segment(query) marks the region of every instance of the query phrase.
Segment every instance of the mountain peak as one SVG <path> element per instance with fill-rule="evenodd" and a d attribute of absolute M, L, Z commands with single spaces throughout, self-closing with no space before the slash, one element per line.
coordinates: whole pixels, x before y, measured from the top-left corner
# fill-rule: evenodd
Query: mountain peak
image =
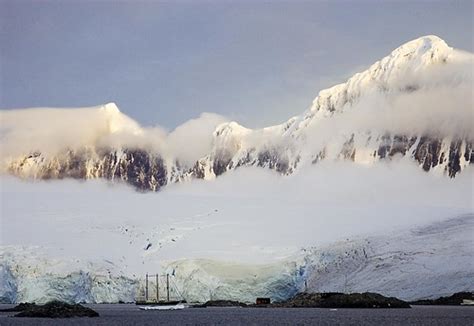
<path fill-rule="evenodd" d="M 432 49 L 450 49 L 450 48 L 443 39 L 435 35 L 426 35 L 407 42 L 402 45 L 394 51 L 400 50 L 404 50 L 408 51 L 417 49 L 426 51 Z"/>
<path fill-rule="evenodd" d="M 383 92 L 403 89 L 411 86 L 405 84 L 413 78 L 414 74 L 420 73 L 434 65 L 446 63 L 454 50 L 446 44 L 446 42 L 437 36 L 433 35 L 426 35 L 403 44 L 394 50 L 387 56 L 371 65 L 367 70 L 355 74 L 345 82 L 321 91 L 314 100 L 311 108 L 306 115 L 309 119 L 315 116 L 329 116 L 336 112 L 340 112 L 347 103 L 351 103 L 365 93 L 375 90 Z"/>
<path fill-rule="evenodd" d="M 110 102 L 103 105 L 102 108 L 105 112 L 114 113 L 120 113 L 120 111 L 117 105 L 113 102 Z"/>
<path fill-rule="evenodd" d="M 105 118 L 106 123 L 108 127 L 108 132 L 111 133 L 124 132 L 132 134 L 137 135 L 142 133 L 142 129 L 137 122 L 130 118 L 126 115 L 121 112 L 118 107 L 114 102 L 110 102 L 101 106 L 99 110 Z"/>
<path fill-rule="evenodd" d="M 427 35 L 429 36 L 424 36 L 405 43 L 396 49 L 387 57 L 382 60 L 389 58 L 404 62 L 410 61 L 414 61 L 418 64 L 431 64 L 431 63 L 446 59 L 452 51 L 452 48 L 448 46 L 444 40 L 434 35 Z"/>

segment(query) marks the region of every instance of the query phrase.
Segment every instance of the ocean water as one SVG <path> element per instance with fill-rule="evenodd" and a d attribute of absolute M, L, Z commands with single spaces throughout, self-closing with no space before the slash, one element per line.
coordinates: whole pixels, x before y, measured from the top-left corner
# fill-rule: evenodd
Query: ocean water
<path fill-rule="evenodd" d="M 140 311 L 136 305 L 123 304 L 86 305 L 100 313 L 100 317 L 96 318 L 53 319 L 31 318 L 17 318 L 11 317 L 13 313 L 0 313 L 0 325 L 138 325 L 378 325 L 474 325 L 474 307 L 428 306 L 418 306 L 411 309 L 339 309 L 335 310 L 315 308 L 192 308 L 176 311 Z M 14 305 L 0 305 L 0 309 L 11 307 Z"/>

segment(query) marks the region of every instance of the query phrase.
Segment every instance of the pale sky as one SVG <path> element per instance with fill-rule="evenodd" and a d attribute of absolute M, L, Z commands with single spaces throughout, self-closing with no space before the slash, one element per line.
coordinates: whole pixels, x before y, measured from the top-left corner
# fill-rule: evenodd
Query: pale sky
<path fill-rule="evenodd" d="M 0 109 L 28 107 L 69 107 L 92 106 L 114 101 L 122 111 L 146 126 L 157 124 L 171 129 L 202 112 L 216 112 L 250 127 L 260 127 L 281 122 L 304 111 L 320 90 L 341 82 L 384 56 L 401 44 L 423 35 L 436 34 L 453 47 L 473 51 L 473 1 L 340 1 L 322 2 L 279 1 L 270 2 L 248 1 L 178 1 L 174 2 L 140 1 L 38 1 L 0 0 Z"/>

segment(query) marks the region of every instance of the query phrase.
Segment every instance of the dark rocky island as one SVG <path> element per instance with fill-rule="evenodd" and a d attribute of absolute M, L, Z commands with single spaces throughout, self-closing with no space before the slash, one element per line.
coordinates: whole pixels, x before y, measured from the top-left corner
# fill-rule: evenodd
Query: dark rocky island
<path fill-rule="evenodd" d="M 59 301 L 52 301 L 43 305 L 37 305 L 33 303 L 22 303 L 14 307 L 14 308 L 2 310 L 2 311 L 19 312 L 15 317 L 26 317 L 49 318 L 61 318 L 84 317 L 98 317 L 99 315 L 96 311 L 78 304 L 70 304 Z"/>
<path fill-rule="evenodd" d="M 472 292 L 458 292 L 450 296 L 442 297 L 435 299 L 427 299 L 410 302 L 411 305 L 460 305 L 462 304 L 464 300 L 474 300 L 474 293 Z"/>
<path fill-rule="evenodd" d="M 300 293 L 285 301 L 266 304 L 246 304 L 241 302 L 228 300 L 217 300 L 209 301 L 201 305 L 193 306 L 197 308 L 216 307 L 244 307 L 267 308 L 410 308 L 410 304 L 394 297 L 386 297 L 380 294 L 374 293 L 355 293 L 347 294 L 346 293 Z"/>
<path fill-rule="evenodd" d="M 201 305 L 192 306 L 196 308 L 216 307 L 247 307 L 247 304 L 238 301 L 226 300 L 210 300 L 212 301 L 208 301 Z"/>
<path fill-rule="evenodd" d="M 292 298 L 282 302 L 272 304 L 268 306 L 275 307 L 302 308 L 410 308 L 409 303 L 393 297 L 388 297 L 375 293 L 365 292 L 367 293 L 353 293 L 349 294 L 339 293 L 301 293 L 296 295 Z"/>

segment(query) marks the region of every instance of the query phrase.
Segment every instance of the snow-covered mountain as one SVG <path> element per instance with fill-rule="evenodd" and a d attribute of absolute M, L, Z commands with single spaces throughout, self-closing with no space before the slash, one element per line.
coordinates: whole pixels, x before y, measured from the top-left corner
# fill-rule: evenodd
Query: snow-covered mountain
<path fill-rule="evenodd" d="M 122 180 L 141 190 L 157 190 L 168 184 L 196 178 L 209 180 L 241 166 L 254 166 L 272 169 L 284 175 L 292 174 L 302 166 L 316 164 L 322 160 L 348 160 L 360 164 L 369 164 L 399 156 L 407 157 L 424 170 L 433 173 L 454 177 L 470 164 L 474 163 L 474 136 L 472 131 L 473 103 L 473 55 L 453 49 L 437 36 L 425 36 L 404 44 L 363 72 L 356 74 L 345 82 L 320 92 L 307 111 L 279 125 L 253 130 L 244 127 L 235 122 L 216 123 L 204 136 L 193 139 L 191 130 L 186 141 L 171 144 L 169 135 L 157 129 L 144 128 L 125 115 L 112 103 L 93 108 L 72 110 L 46 109 L 5 111 L 1 113 L 2 171 L 18 176 L 39 179 L 60 179 L 65 178 Z M 184 160 L 178 149 L 182 152 L 200 146 L 201 150 Z"/>

